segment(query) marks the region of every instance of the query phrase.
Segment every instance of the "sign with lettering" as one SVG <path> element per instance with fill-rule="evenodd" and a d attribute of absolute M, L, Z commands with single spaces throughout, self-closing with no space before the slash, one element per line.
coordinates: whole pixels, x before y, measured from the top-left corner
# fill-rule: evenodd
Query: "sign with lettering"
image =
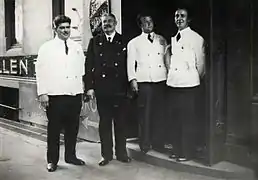
<path fill-rule="evenodd" d="M 35 55 L 30 55 L 28 56 L 9 56 L 3 57 L 5 56 L 0 57 L 0 74 L 3 75 L 7 75 L 25 77 L 35 77 L 35 64 L 37 56 Z"/>

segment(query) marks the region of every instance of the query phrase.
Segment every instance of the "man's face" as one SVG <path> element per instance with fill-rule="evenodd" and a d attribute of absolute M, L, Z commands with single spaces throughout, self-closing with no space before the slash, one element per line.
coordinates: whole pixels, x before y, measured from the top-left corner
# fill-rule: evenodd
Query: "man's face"
<path fill-rule="evenodd" d="M 175 23 L 180 31 L 181 30 L 182 30 L 188 27 L 188 21 L 189 23 L 188 15 L 187 11 L 183 9 L 180 9 L 176 11 L 175 14 Z"/>
<path fill-rule="evenodd" d="M 145 33 L 149 33 L 153 32 L 154 26 L 154 24 L 152 18 L 149 16 L 145 16 L 147 17 L 142 17 L 141 20 L 141 27 L 143 32 Z"/>
<path fill-rule="evenodd" d="M 67 40 L 70 36 L 71 29 L 70 28 L 70 24 L 67 22 L 63 23 L 61 23 L 56 29 L 57 36 L 61 39 L 63 40 Z"/>
<path fill-rule="evenodd" d="M 111 16 L 105 16 L 101 18 L 102 24 L 102 30 L 107 34 L 112 34 L 115 30 L 117 23 L 115 19 Z"/>

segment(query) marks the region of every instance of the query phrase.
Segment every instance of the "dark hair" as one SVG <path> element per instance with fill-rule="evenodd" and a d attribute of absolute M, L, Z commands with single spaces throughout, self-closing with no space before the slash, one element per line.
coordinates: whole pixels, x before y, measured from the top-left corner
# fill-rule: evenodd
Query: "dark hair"
<path fill-rule="evenodd" d="M 113 18 L 115 21 L 116 19 L 116 18 L 114 14 L 110 13 L 106 13 L 101 16 L 102 17 L 109 16 Z"/>
<path fill-rule="evenodd" d="M 146 12 L 145 13 L 141 13 L 137 15 L 136 19 L 137 25 L 141 28 L 142 23 L 141 19 L 144 17 L 151 17 L 153 19 L 151 14 Z"/>
<path fill-rule="evenodd" d="M 68 17 L 64 15 L 59 15 L 55 17 L 53 21 L 53 28 L 58 28 L 58 26 L 62 23 L 67 23 L 71 24 L 71 19 Z"/>

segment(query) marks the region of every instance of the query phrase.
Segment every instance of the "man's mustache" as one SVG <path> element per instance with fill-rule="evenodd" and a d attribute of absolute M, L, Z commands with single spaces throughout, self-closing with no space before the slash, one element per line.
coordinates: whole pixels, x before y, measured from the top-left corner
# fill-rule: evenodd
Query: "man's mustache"
<path fill-rule="evenodd" d="M 108 24 L 109 25 L 105 25 L 104 28 L 111 28 L 112 26 Z"/>

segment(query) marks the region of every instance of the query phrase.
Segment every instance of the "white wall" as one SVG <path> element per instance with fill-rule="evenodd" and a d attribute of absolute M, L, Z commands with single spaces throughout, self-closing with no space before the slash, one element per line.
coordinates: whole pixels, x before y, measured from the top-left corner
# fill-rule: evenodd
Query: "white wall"
<path fill-rule="evenodd" d="M 89 14 L 90 0 L 84 0 L 83 3 L 83 17 L 84 15 L 83 23 L 82 40 L 82 45 L 84 50 L 87 50 L 87 48 L 89 41 L 92 36 L 90 26 Z"/>
<path fill-rule="evenodd" d="M 52 38 L 53 34 L 52 29 L 52 0 L 23 0 L 23 13 L 24 11 L 23 20 L 23 25 L 24 29 L 23 34 L 23 52 L 26 54 L 37 54 L 39 47 L 46 41 Z"/>
<path fill-rule="evenodd" d="M 117 32 L 121 33 L 122 31 L 122 23 L 121 25 L 122 21 L 121 8 L 121 0 L 110 0 L 111 8 L 111 13 L 112 13 L 116 16 L 118 23 L 116 31 L 117 29 Z"/>
<path fill-rule="evenodd" d="M 82 27 L 84 15 L 83 12 L 83 1 L 85 0 L 65 0 L 65 15 L 66 15 L 71 18 L 71 26 L 77 26 L 78 28 L 77 30 L 72 28 L 71 31 L 71 38 L 74 38 L 76 40 L 81 40 L 83 29 L 83 25 Z M 76 8 L 77 11 L 73 11 L 72 8 Z"/>
<path fill-rule="evenodd" d="M 0 55 L 3 55 L 5 52 L 5 18 L 4 11 L 5 13 L 4 6 L 4 0 L 0 0 Z"/>

